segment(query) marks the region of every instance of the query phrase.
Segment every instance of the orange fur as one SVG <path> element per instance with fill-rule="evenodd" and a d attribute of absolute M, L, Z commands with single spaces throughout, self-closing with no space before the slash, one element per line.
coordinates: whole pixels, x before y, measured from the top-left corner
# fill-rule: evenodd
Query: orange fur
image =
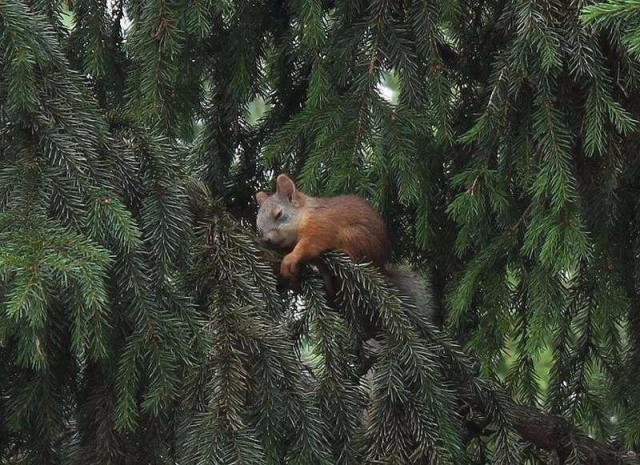
<path fill-rule="evenodd" d="M 307 256 L 311 255 L 316 256 L 318 251 L 337 250 L 344 251 L 354 262 L 370 261 L 381 267 L 386 261 L 389 241 L 385 223 L 379 215 L 361 198 L 354 196 L 341 196 L 332 198 L 308 198 L 303 209 L 303 215 L 299 232 L 299 239 L 298 244 L 303 243 L 303 249 L 300 253 Z"/>

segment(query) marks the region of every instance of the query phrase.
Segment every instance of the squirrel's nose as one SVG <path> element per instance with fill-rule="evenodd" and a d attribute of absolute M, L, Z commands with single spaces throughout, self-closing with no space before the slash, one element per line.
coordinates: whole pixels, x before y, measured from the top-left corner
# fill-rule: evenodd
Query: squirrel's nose
<path fill-rule="evenodd" d="M 270 246 L 272 243 L 271 239 L 268 234 L 264 233 L 266 234 L 261 234 L 260 238 L 260 242 L 264 245 Z"/>

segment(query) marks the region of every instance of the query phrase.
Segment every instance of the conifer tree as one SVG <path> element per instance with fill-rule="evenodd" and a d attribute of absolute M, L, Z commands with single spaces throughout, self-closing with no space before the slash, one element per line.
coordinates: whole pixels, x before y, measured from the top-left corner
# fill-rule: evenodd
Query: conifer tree
<path fill-rule="evenodd" d="M 640 317 L 637 122 L 640 117 L 640 1 L 614 0 L 599 4 L 545 0 L 434 0 L 175 0 L 0 0 L 0 462 L 27 464 L 404 464 L 639 463 L 634 453 L 640 446 Z M 279 280 L 274 272 L 281 257 L 258 246 L 253 229 L 256 190 L 271 190 L 274 176 L 282 171 L 293 175 L 301 189 L 310 195 L 358 194 L 370 200 L 387 219 L 393 242 L 392 259 L 415 268 L 432 285 L 429 308 L 417 307 L 367 264 L 354 264 L 338 251 L 323 255 L 321 269 L 302 265 L 298 287 Z M 326 272 L 341 284 L 336 294 L 326 290 Z"/>

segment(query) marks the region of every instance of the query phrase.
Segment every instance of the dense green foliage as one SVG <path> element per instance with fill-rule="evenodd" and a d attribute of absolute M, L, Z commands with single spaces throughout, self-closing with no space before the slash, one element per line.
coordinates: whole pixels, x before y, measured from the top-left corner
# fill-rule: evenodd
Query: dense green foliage
<path fill-rule="evenodd" d="M 640 448 L 640 148 L 640 0 L 616 0 L 604 3 L 550 0 L 200 0 L 0 0 L 0 462 L 33 464 L 167 464 L 556 463 L 553 452 L 521 435 L 509 410 L 511 399 L 562 416 L 595 438 L 629 451 Z M 393 259 L 422 271 L 432 285 L 433 309 L 414 308 L 370 267 L 351 263 L 339 254 L 328 254 L 324 263 L 344 284 L 337 296 L 327 296 L 319 273 L 305 266 L 296 292 L 282 288 L 254 237 L 255 191 L 272 190 L 274 174 L 287 171 L 307 194 L 357 193 L 371 200 L 387 219 L 393 239 Z M 565 463 L 594 463 L 573 441 L 558 457 Z"/>

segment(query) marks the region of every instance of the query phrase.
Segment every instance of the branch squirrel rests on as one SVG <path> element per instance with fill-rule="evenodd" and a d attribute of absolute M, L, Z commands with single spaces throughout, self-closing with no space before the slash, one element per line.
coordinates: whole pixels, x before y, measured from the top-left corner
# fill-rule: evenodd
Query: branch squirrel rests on
<path fill-rule="evenodd" d="M 256 197 L 259 208 L 256 222 L 261 242 L 268 247 L 288 252 L 281 261 L 280 274 L 287 279 L 292 279 L 297 275 L 298 263 L 312 261 L 325 251 L 336 250 L 344 252 L 355 262 L 371 262 L 380 269 L 388 282 L 396 287 L 401 293 L 410 298 L 419 310 L 427 313 L 431 308 L 428 293 L 424 282 L 417 273 L 396 268 L 387 262 L 390 241 L 386 225 L 380 215 L 362 198 L 352 195 L 322 198 L 308 196 L 296 189 L 294 182 L 286 174 L 280 174 L 276 181 L 276 192 L 270 195 L 264 192 L 257 192 Z"/>

